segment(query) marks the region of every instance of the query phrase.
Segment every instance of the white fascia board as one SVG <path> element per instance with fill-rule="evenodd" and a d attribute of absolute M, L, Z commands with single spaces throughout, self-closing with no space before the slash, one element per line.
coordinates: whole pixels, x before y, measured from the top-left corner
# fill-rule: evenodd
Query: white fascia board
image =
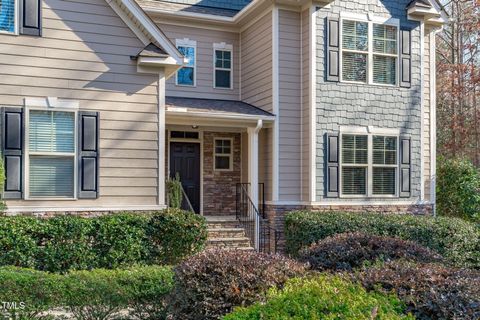
<path fill-rule="evenodd" d="M 166 50 L 169 55 L 175 59 L 178 65 L 184 65 L 184 57 L 178 50 L 176 47 L 147 15 L 143 9 L 133 0 L 106 0 L 107 3 L 118 13 L 117 1 L 126 8 L 131 15 L 140 23 L 146 33 L 152 37 L 160 46 Z M 120 14 L 119 15 L 138 37 L 139 32 L 134 21 L 125 21 L 125 19 L 132 19 Z M 147 45 L 146 41 L 149 40 L 144 37 L 139 37 L 142 42 Z"/>
<path fill-rule="evenodd" d="M 257 122 L 258 120 L 262 120 L 268 122 L 272 122 L 275 120 L 275 116 L 246 115 L 242 114 L 227 114 L 210 112 L 208 113 L 199 112 L 183 111 L 173 111 L 167 107 L 166 114 L 169 116 L 173 116 L 185 118 L 205 118 L 230 120 L 249 121 L 253 121 Z"/>

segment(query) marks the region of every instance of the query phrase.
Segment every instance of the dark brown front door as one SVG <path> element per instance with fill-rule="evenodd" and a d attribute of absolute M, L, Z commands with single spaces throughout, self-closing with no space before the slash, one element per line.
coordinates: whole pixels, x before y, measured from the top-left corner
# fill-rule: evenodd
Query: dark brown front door
<path fill-rule="evenodd" d="M 170 145 L 170 176 L 175 177 L 176 173 L 179 173 L 182 185 L 190 201 L 195 212 L 200 214 L 200 144 L 194 143 L 172 142 Z"/>

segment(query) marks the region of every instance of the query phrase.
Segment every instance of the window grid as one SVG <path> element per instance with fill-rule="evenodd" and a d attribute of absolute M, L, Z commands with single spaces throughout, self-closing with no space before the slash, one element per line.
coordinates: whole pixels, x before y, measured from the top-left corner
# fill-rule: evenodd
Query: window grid
<path fill-rule="evenodd" d="M 346 82 L 393 86 L 398 84 L 399 57 L 398 59 L 399 47 L 399 25 L 388 23 L 375 23 L 371 21 L 366 21 L 355 19 L 345 18 L 341 20 L 341 58 L 340 69 L 341 81 Z M 380 49 L 384 48 L 383 53 Z"/>
<path fill-rule="evenodd" d="M 340 188 L 342 197 L 394 197 L 398 196 L 398 136 L 370 134 L 351 134 L 345 133 L 341 135 L 341 156 L 340 165 L 341 169 L 340 178 L 341 183 Z M 364 155 L 358 156 L 359 152 L 365 152 L 365 142 L 367 145 L 367 161 L 363 161 Z"/>
<path fill-rule="evenodd" d="M 233 147 L 233 143 L 232 139 L 216 138 L 214 141 L 214 167 L 215 171 L 232 171 Z"/>
<path fill-rule="evenodd" d="M 214 49 L 214 87 L 217 88 L 232 89 L 232 50 L 218 49 Z M 219 83 L 219 79 L 223 80 L 227 79 L 229 85 Z M 225 77 L 222 79 L 221 77 Z"/>
<path fill-rule="evenodd" d="M 177 47 L 180 52 L 188 59 L 188 63 L 183 67 L 177 71 L 176 82 L 177 85 L 186 86 L 192 86 L 192 87 L 196 86 L 196 46 L 182 45 L 178 45 Z"/>

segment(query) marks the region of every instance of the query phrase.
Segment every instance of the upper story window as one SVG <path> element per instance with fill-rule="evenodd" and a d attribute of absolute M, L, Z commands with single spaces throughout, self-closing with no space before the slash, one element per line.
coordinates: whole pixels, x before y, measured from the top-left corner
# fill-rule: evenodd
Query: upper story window
<path fill-rule="evenodd" d="M 179 39 L 176 44 L 179 51 L 188 59 L 188 63 L 183 67 L 177 71 L 176 82 L 177 85 L 190 86 L 196 86 L 196 42 L 188 39 Z"/>
<path fill-rule="evenodd" d="M 214 44 L 214 88 L 232 89 L 232 46 L 224 43 Z"/>
<path fill-rule="evenodd" d="M 399 41 L 399 27 L 398 20 L 394 19 L 385 19 L 381 18 L 369 20 L 368 19 L 362 20 L 358 17 L 354 18 L 347 17 L 342 19 L 341 30 L 341 71 L 342 81 L 386 85 L 397 85 L 398 81 Z"/>
<path fill-rule="evenodd" d="M 343 196 L 353 196 L 368 197 L 375 196 L 380 197 L 397 195 L 398 167 L 398 136 L 393 136 L 370 134 L 343 134 L 341 138 L 341 191 Z"/>
<path fill-rule="evenodd" d="M 17 15 L 18 17 L 17 10 L 17 0 L 0 0 L 0 33 L 11 33 L 13 34 L 17 32 L 17 26 L 18 22 Z"/>
<path fill-rule="evenodd" d="M 75 112 L 52 111 L 36 110 L 29 110 L 28 133 L 28 185 L 30 198 L 74 198 L 74 174 L 76 149 L 75 140 Z"/>

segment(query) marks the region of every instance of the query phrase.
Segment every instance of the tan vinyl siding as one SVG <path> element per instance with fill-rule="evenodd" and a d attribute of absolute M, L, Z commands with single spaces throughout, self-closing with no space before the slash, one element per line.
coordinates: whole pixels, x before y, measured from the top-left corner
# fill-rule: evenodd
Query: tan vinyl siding
<path fill-rule="evenodd" d="M 194 87 L 184 86 L 177 86 L 175 83 L 175 76 L 167 80 L 166 95 L 171 96 L 214 99 L 239 100 L 239 37 L 238 33 L 227 32 L 208 29 L 196 28 L 166 24 L 159 24 L 159 26 L 174 44 L 177 40 L 186 38 L 196 41 L 196 73 L 196 84 Z M 214 43 L 222 43 L 222 41 L 233 46 L 233 89 L 214 88 L 214 70 L 213 66 L 214 60 Z"/>
<path fill-rule="evenodd" d="M 268 111 L 272 112 L 272 13 L 268 12 L 240 34 L 241 44 L 241 59 L 242 63 L 241 74 L 241 100 L 254 105 Z"/>
<path fill-rule="evenodd" d="M 431 76 L 430 63 L 430 33 L 427 29 L 425 35 L 425 40 L 424 81 L 424 125 L 424 164 L 425 194 L 425 199 L 428 200 L 430 199 L 431 181 L 431 176 L 430 172 L 431 168 L 431 154 L 430 133 L 431 135 L 430 116 L 431 112 L 430 111 L 431 106 L 430 91 L 431 90 L 430 85 Z"/>
<path fill-rule="evenodd" d="M 309 182 L 311 173 L 310 170 L 310 154 L 309 150 L 310 146 L 309 142 L 311 137 L 310 122 L 310 67 L 310 12 L 308 8 L 301 13 L 301 48 L 302 64 L 301 68 L 302 76 L 302 113 L 302 122 L 301 126 L 302 132 L 302 201 L 308 201 L 309 199 L 310 183 Z"/>
<path fill-rule="evenodd" d="M 302 151 L 301 132 L 302 113 L 301 98 L 301 85 L 302 81 L 300 72 L 301 66 L 301 34 L 300 13 L 286 10 L 279 10 L 279 117 L 280 115 L 279 128 L 279 151 L 280 155 L 279 164 L 279 199 L 283 201 L 297 201 L 301 200 L 301 176 Z"/>
<path fill-rule="evenodd" d="M 157 76 L 136 73 L 136 63 L 129 58 L 137 54 L 144 46 L 104 0 L 72 1 L 48 0 L 43 2 L 43 36 L 39 37 L 0 35 L 0 106 L 23 106 L 26 97 L 73 99 L 79 101 L 80 110 L 100 111 L 100 198 L 96 200 L 58 201 L 8 201 L 8 206 L 50 207 L 75 208 L 118 206 L 153 205 L 157 204 L 157 170 L 158 166 L 157 115 Z"/>

